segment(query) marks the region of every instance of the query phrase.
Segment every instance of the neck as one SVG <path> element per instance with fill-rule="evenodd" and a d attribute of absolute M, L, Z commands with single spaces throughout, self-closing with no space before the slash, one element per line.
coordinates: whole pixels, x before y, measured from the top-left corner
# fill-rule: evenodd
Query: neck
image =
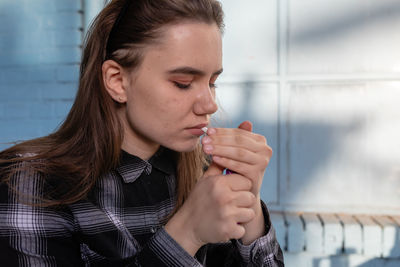
<path fill-rule="evenodd" d="M 148 146 L 139 145 L 137 142 L 133 142 L 125 141 L 127 139 L 125 139 L 122 144 L 122 149 L 132 155 L 134 155 L 144 160 L 147 160 L 156 153 L 157 150 L 159 149 L 160 145 L 154 145 L 150 147 Z"/>
<path fill-rule="evenodd" d="M 124 130 L 124 136 L 121 148 L 125 151 L 130 154 L 138 157 L 144 160 L 147 160 L 156 153 L 160 146 L 160 145 L 142 136 L 134 130 L 131 127 L 127 120 L 126 115 L 126 110 L 122 108 L 119 112 L 119 116 L 122 122 Z"/>

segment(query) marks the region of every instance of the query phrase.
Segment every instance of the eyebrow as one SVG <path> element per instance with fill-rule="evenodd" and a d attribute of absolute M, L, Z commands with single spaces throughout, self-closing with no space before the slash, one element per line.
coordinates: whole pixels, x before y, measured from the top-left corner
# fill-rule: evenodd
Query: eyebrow
<path fill-rule="evenodd" d="M 175 69 L 171 70 L 170 70 L 166 73 L 171 74 L 186 74 L 200 76 L 204 76 L 206 73 L 204 71 L 190 67 L 186 67 L 179 67 Z M 221 69 L 213 73 L 213 76 L 220 75 L 223 71 L 222 67 Z"/>

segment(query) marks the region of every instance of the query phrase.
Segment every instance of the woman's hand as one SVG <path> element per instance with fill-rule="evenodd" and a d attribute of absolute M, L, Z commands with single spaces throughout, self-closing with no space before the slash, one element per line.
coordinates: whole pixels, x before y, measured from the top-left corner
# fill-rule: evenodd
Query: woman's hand
<path fill-rule="evenodd" d="M 202 139 L 203 149 L 205 153 L 212 155 L 213 163 L 219 165 L 222 169 L 226 168 L 249 179 L 253 183 L 250 190 L 256 197 L 256 201 L 252 208 L 256 216 L 252 221 L 243 224 L 245 230 L 245 234 L 242 238 L 243 244 L 249 244 L 265 233 L 265 223 L 260 202 L 260 192 L 265 170 L 269 162 L 272 155 L 272 149 L 268 145 L 265 137 L 252 132 L 252 124 L 248 120 L 239 125 L 238 129 L 214 128 L 210 128 L 207 132 L 208 136 L 206 136 Z"/>
<path fill-rule="evenodd" d="M 252 183 L 251 192 L 258 197 L 260 190 L 265 170 L 269 162 L 272 155 L 272 149 L 268 145 L 265 137 L 258 134 L 252 133 L 252 124 L 248 121 L 244 121 L 237 129 L 225 128 L 209 128 L 206 136 L 202 140 L 203 148 L 204 152 L 212 156 L 213 162 L 222 167 L 244 176 L 250 179 Z"/>
<path fill-rule="evenodd" d="M 207 135 L 202 140 L 204 152 L 213 156 L 213 162 L 205 174 L 197 183 L 182 207 L 170 220 L 165 227 L 166 231 L 187 251 L 193 256 L 201 246 L 207 243 L 225 242 L 231 239 L 241 239 L 244 244 L 249 244 L 257 238 L 263 235 L 265 231 L 265 225 L 260 202 L 260 190 L 264 173 L 272 154 L 272 149 L 267 145 L 265 137 L 251 132 L 252 126 L 250 122 L 244 122 L 236 129 L 212 128 L 208 130 Z M 221 175 L 224 168 L 229 169 L 235 173 L 228 175 Z"/>
<path fill-rule="evenodd" d="M 165 227 L 166 231 L 188 252 L 193 256 L 202 245 L 209 243 L 225 242 L 231 239 L 241 239 L 245 234 L 245 229 L 243 225 L 253 220 L 255 216 L 253 208 L 256 198 L 251 192 L 252 184 L 249 179 L 238 174 L 226 175 L 222 175 L 222 171 L 216 164 L 212 164 L 204 175 L 197 183 L 182 207 L 170 220 Z"/>

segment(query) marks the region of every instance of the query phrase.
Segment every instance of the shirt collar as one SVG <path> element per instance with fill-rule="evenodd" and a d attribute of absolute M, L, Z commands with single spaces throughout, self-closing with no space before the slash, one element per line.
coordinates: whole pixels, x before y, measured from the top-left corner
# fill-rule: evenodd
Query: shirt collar
<path fill-rule="evenodd" d="M 121 149 L 121 156 L 120 165 L 116 169 L 126 183 L 131 183 L 135 181 L 143 174 L 147 176 L 151 174 L 153 168 L 155 168 L 162 172 L 169 174 L 174 174 L 177 162 L 177 152 L 161 147 L 148 161 L 144 160 L 125 151 Z"/>

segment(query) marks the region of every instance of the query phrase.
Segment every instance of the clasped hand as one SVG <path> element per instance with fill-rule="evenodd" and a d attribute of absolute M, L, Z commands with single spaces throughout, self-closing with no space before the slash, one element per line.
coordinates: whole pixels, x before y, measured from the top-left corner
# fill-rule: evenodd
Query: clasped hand
<path fill-rule="evenodd" d="M 261 135 L 252 132 L 252 124 L 245 120 L 237 129 L 223 128 L 212 128 L 208 130 L 208 136 L 206 136 L 202 139 L 203 149 L 207 154 L 212 155 L 213 162 L 222 168 L 226 168 L 247 178 L 252 182 L 251 192 L 257 196 L 260 190 L 265 170 L 272 155 L 272 150 L 268 145 L 265 137 Z"/>
<path fill-rule="evenodd" d="M 246 121 L 236 129 L 218 128 L 210 128 L 202 141 L 204 152 L 212 156 L 213 162 L 197 183 L 182 207 L 171 219 L 166 226 L 166 230 L 183 247 L 193 256 L 202 245 L 209 243 L 225 242 L 231 239 L 239 239 L 249 234 L 247 225 L 252 224 L 251 229 L 256 225 L 264 224 L 260 204 L 260 190 L 265 170 L 272 155 L 272 150 L 267 144 L 265 137 L 251 132 L 252 128 L 251 123 Z M 224 168 L 231 170 L 234 174 L 221 175 Z M 257 220 L 262 223 L 252 223 Z"/>

